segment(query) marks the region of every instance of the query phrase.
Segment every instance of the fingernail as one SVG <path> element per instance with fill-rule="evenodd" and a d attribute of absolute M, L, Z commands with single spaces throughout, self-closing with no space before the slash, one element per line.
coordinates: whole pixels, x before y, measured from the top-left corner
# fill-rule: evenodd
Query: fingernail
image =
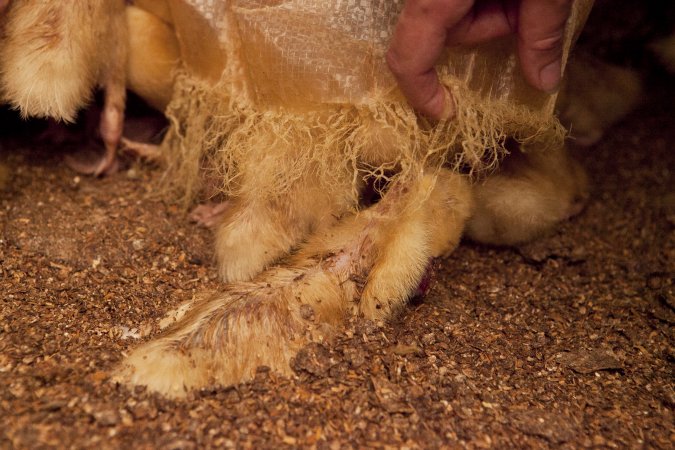
<path fill-rule="evenodd" d="M 561 60 L 556 60 L 543 68 L 539 74 L 541 89 L 549 94 L 555 94 L 558 90 L 561 78 Z"/>
<path fill-rule="evenodd" d="M 444 105 L 443 110 L 439 119 L 442 120 L 446 120 L 451 118 L 455 116 L 456 110 L 454 101 L 450 93 L 447 88 L 443 87 L 444 95 Z"/>

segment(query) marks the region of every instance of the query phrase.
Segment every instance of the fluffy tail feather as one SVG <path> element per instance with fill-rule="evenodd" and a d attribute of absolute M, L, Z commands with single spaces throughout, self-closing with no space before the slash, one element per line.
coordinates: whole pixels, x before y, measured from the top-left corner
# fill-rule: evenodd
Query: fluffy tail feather
<path fill-rule="evenodd" d="M 73 121 L 79 109 L 89 101 L 101 71 L 110 56 L 105 45 L 112 14 L 123 12 L 124 2 L 119 0 L 102 1 L 96 0 L 82 0 L 65 6 L 58 2 L 38 0 L 12 1 L 5 14 L 0 45 L 0 97 L 21 111 L 23 116 L 50 117 L 65 121 Z"/>

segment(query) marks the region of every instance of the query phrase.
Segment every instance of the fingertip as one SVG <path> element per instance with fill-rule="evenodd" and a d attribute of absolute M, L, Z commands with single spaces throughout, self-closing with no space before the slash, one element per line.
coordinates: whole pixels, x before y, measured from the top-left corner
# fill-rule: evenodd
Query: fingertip
<path fill-rule="evenodd" d="M 439 84 L 436 93 L 426 102 L 416 107 L 412 106 L 421 114 L 433 120 L 447 120 L 453 118 L 456 113 L 456 109 L 454 101 L 449 91 L 443 86 Z"/>
<path fill-rule="evenodd" d="M 445 87 L 441 87 L 443 94 L 443 109 L 440 116 L 439 115 L 439 120 L 448 120 L 453 118 L 456 114 L 456 106 L 453 98 L 449 91 Z"/>
<path fill-rule="evenodd" d="M 561 60 L 556 58 L 556 60 L 548 64 L 541 69 L 539 73 L 539 86 L 541 90 L 549 94 L 553 94 L 558 91 L 562 75 Z"/>
<path fill-rule="evenodd" d="M 395 51 L 390 48 L 386 55 L 386 59 L 392 73 L 398 84 L 399 88 L 407 100 L 410 106 L 417 112 L 433 120 L 439 120 L 451 117 L 454 113 L 454 105 L 448 92 L 440 83 L 435 68 L 432 68 L 421 74 L 414 74 L 407 70 L 404 70 Z"/>
<path fill-rule="evenodd" d="M 555 93 L 559 87 L 562 75 L 562 59 L 566 25 L 571 12 L 572 0 L 521 0 L 521 4 L 518 19 L 519 56 L 523 72 L 527 81 L 534 87 L 550 94 Z"/>

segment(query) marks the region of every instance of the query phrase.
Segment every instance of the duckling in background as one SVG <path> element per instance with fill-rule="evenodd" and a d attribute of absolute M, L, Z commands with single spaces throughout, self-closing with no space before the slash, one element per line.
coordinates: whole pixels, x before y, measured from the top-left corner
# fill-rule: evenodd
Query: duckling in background
<path fill-rule="evenodd" d="M 675 74 L 675 29 L 673 33 L 666 37 L 654 41 L 650 46 L 653 52 L 654 52 L 661 62 L 669 72 Z"/>
<path fill-rule="evenodd" d="M 126 7 L 126 18 L 128 33 L 128 55 L 126 68 L 127 78 L 127 87 L 142 98 L 151 106 L 159 111 L 163 112 L 171 99 L 174 81 L 173 76 L 180 60 L 180 51 L 175 32 L 171 25 L 168 6 L 165 2 L 145 0 Z M 164 5 L 168 9 L 152 8 L 157 5 Z M 150 8 L 145 7 L 148 2 Z"/>
<path fill-rule="evenodd" d="M 571 136 L 577 144 L 585 146 L 593 145 L 600 140 L 608 129 L 622 119 L 638 106 L 643 94 L 643 81 L 638 71 L 630 68 L 608 63 L 583 53 L 578 53 L 569 63 L 557 105 L 561 121 L 569 128 Z"/>
<path fill-rule="evenodd" d="M 531 150 L 526 153 L 516 149 L 506 156 L 497 171 L 484 180 L 476 182 L 472 187 L 475 204 L 474 213 L 467 223 L 466 236 L 476 241 L 496 245 L 518 245 L 532 240 L 554 229 L 557 224 L 581 212 L 588 198 L 588 178 L 585 171 L 578 162 L 571 158 L 565 146 L 544 151 Z"/>
<path fill-rule="evenodd" d="M 91 100 L 93 91 L 99 86 L 104 92 L 104 104 L 100 119 L 99 130 L 105 146 L 105 154 L 92 164 L 72 159 L 70 164 L 80 172 L 100 175 L 114 172 L 117 167 L 116 151 L 122 135 L 126 92 L 125 88 L 127 48 L 127 31 L 124 0 L 63 2 L 47 2 L 40 0 L 14 0 L 1 2 L 0 8 L 5 8 L 2 18 L 2 39 L 0 43 L 0 97 L 27 117 L 46 117 L 65 122 L 73 122 L 78 112 Z"/>
<path fill-rule="evenodd" d="M 126 7 L 126 18 L 128 33 L 128 55 L 126 69 L 127 88 L 142 98 L 149 106 L 163 113 L 170 101 L 173 93 L 175 72 L 180 62 L 180 51 L 178 42 L 172 23 L 168 4 L 162 0 L 145 0 Z M 146 159 L 156 161 L 161 160 L 161 152 L 158 146 L 143 140 L 134 140 L 132 136 L 122 137 L 122 143 L 126 151 Z"/>

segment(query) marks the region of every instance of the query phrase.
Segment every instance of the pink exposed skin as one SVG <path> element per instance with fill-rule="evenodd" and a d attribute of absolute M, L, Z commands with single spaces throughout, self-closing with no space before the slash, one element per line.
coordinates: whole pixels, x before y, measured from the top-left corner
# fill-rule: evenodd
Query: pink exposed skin
<path fill-rule="evenodd" d="M 77 172 L 97 176 L 114 174 L 119 168 L 119 162 L 117 158 L 117 149 L 121 141 L 124 122 L 124 109 L 126 94 L 123 86 L 112 83 L 105 87 L 105 97 L 103 109 L 101 113 L 99 124 L 99 131 L 105 147 L 105 152 L 101 158 L 93 162 L 84 161 L 75 157 L 69 157 L 66 159 L 67 165 Z"/>
<path fill-rule="evenodd" d="M 104 108 L 101 116 L 100 129 L 101 136 L 105 146 L 105 153 L 104 157 L 95 170 L 93 174 L 97 176 L 114 172 L 117 168 L 116 152 L 122 136 L 124 120 L 124 111 L 126 95 L 124 86 L 119 84 L 110 82 L 105 87 L 105 99 Z"/>
<path fill-rule="evenodd" d="M 220 203 L 209 203 L 196 206 L 189 214 L 189 219 L 197 224 L 207 228 L 213 228 L 219 223 L 219 219 L 221 218 L 231 205 L 231 203 L 227 201 Z"/>
<path fill-rule="evenodd" d="M 432 288 L 435 281 L 435 277 L 434 262 L 433 258 L 429 260 L 425 272 L 420 281 L 415 291 L 412 295 L 412 298 L 422 299 L 426 297 Z"/>
<path fill-rule="evenodd" d="M 561 77 L 562 44 L 565 25 L 571 11 L 572 0 L 407 0 L 398 20 L 386 58 L 389 65 L 410 105 L 419 112 L 433 119 L 449 118 L 454 115 L 454 107 L 449 94 L 440 84 L 434 66 L 447 45 L 472 45 L 509 34 L 516 34 L 518 38 L 518 52 L 524 76 L 533 87 L 551 93 L 557 90 Z"/>
<path fill-rule="evenodd" d="M 0 0 L 0 13 L 2 13 L 9 3 L 9 0 Z"/>
<path fill-rule="evenodd" d="M 121 150 L 141 158 L 145 160 L 159 162 L 162 158 L 161 149 L 159 145 L 128 139 L 123 137 L 120 141 L 122 145 Z"/>
<path fill-rule="evenodd" d="M 153 163 L 160 162 L 162 157 L 159 145 L 148 143 L 158 137 L 166 126 L 166 122 L 161 115 L 143 115 L 139 116 L 124 117 L 124 126 L 126 137 L 120 137 L 119 150 L 125 154 L 135 158 L 140 158 L 147 162 Z M 86 140 L 91 142 L 97 134 L 96 129 L 100 129 L 105 123 L 105 113 L 101 108 L 93 106 L 85 110 L 82 118 L 85 124 L 85 131 L 70 132 L 64 125 L 51 121 L 46 130 L 40 134 L 39 139 L 58 145 L 71 140 L 81 144 Z M 65 156 L 65 162 L 69 167 L 79 173 L 88 174 L 95 174 L 95 169 L 111 161 L 110 168 L 101 174 L 106 175 L 113 174 L 119 167 L 119 160 L 113 151 L 110 156 L 106 153 L 112 145 L 104 149 L 103 155 L 99 153 L 93 160 L 91 154 L 87 151 Z M 110 114 L 114 120 L 120 118 L 115 114 Z M 121 128 L 113 122 L 112 127 Z M 108 159 L 111 155 L 113 159 Z M 95 148 L 99 147 L 91 145 Z"/>

